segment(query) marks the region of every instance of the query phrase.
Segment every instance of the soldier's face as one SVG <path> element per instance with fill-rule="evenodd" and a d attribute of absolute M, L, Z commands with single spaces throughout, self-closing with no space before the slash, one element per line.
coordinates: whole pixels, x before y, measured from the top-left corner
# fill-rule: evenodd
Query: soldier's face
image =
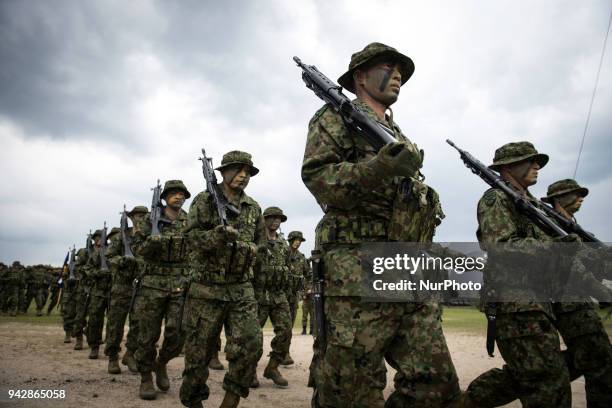
<path fill-rule="evenodd" d="M 129 217 L 131 220 L 134 227 L 142 222 L 145 216 L 145 214 L 141 213 L 137 213 L 135 214 L 134 214 Z"/>
<path fill-rule="evenodd" d="M 95 246 L 99 246 L 101 245 L 100 238 L 101 237 L 97 236 L 94 239 L 94 244 Z"/>
<path fill-rule="evenodd" d="M 401 82 L 401 75 L 399 63 L 392 61 L 383 61 L 373 63 L 374 64 L 362 71 L 358 70 L 355 75 L 356 87 L 361 88 L 364 93 L 385 106 L 390 106 L 397 101 L 400 92 Z"/>
<path fill-rule="evenodd" d="M 579 210 L 585 198 L 575 193 L 569 193 L 561 196 L 556 199 L 559 203 L 568 213 L 573 214 Z"/>
<path fill-rule="evenodd" d="M 243 191 L 247 186 L 250 180 L 251 175 L 248 166 L 242 165 L 228 167 L 222 171 L 223 182 L 232 190 Z"/>
<path fill-rule="evenodd" d="M 167 192 L 165 197 L 165 201 L 170 208 L 177 210 L 181 208 L 185 201 L 185 195 L 184 191 L 180 190 L 171 190 Z"/>
<path fill-rule="evenodd" d="M 520 183 L 525 188 L 533 185 L 537 183 L 538 173 L 539 173 L 540 165 L 534 161 L 528 160 L 516 164 L 511 166 L 509 170 L 512 175 L 516 181 Z"/>
<path fill-rule="evenodd" d="M 277 231 L 280 226 L 281 222 L 281 218 L 277 216 L 271 216 L 265 218 L 265 224 L 267 229 L 273 231 Z"/>
<path fill-rule="evenodd" d="M 301 245 L 302 241 L 299 239 L 294 239 L 291 243 L 291 247 L 295 250 L 297 250 Z"/>

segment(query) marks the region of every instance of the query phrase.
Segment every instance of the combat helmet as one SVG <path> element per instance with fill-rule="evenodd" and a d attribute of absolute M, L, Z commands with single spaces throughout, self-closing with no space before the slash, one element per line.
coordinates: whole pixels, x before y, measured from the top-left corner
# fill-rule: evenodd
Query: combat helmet
<path fill-rule="evenodd" d="M 265 209 L 263 213 L 264 218 L 265 218 L 273 216 L 277 216 L 281 218 L 281 222 L 283 222 L 287 221 L 287 217 L 279 207 L 272 206 Z"/>
<path fill-rule="evenodd" d="M 222 161 L 220 166 L 215 169 L 221 171 L 230 166 L 235 165 L 245 165 L 249 167 L 251 176 L 254 176 L 259 173 L 259 169 L 254 166 L 252 161 L 252 157 L 249 153 L 237 150 L 233 150 L 223 155 Z"/>
<path fill-rule="evenodd" d="M 181 180 L 169 180 L 165 182 L 164 187 L 160 195 L 160 199 L 165 199 L 165 197 L 169 191 L 174 190 L 180 190 L 184 192 L 186 200 L 187 198 L 188 200 L 191 196 L 190 192 L 189 192 L 184 184 Z"/>
<path fill-rule="evenodd" d="M 553 183 L 548 187 L 546 196 L 541 198 L 541 200 L 548 203 L 552 203 L 554 198 L 558 197 L 565 194 L 572 193 L 576 193 L 582 197 L 586 197 L 590 191 L 588 189 L 579 185 L 575 180 L 571 179 L 564 179 Z"/>

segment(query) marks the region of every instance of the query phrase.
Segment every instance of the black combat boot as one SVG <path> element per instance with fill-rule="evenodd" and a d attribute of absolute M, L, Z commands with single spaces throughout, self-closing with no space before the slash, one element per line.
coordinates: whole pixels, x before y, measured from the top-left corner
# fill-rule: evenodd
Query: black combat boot
<path fill-rule="evenodd" d="M 119 374 L 121 373 L 121 369 L 118 362 L 118 356 L 116 355 L 111 355 L 110 357 L 109 355 L 108 368 L 108 373 L 113 374 Z"/>
<path fill-rule="evenodd" d="M 90 354 L 89 354 L 88 358 L 91 359 L 98 359 L 99 347 L 98 345 L 94 345 L 96 346 L 91 346 Z"/>
<path fill-rule="evenodd" d="M 229 391 L 226 391 L 224 398 L 220 406 L 220 408 L 235 408 L 239 405 L 240 396 L 233 393 Z"/>
<path fill-rule="evenodd" d="M 140 398 L 144 400 L 152 400 L 156 399 L 156 392 L 153 383 L 151 371 L 147 373 L 141 373 L 141 381 L 139 393 Z"/>
<path fill-rule="evenodd" d="M 71 343 L 71 337 L 69 332 L 67 330 L 65 333 L 65 337 L 63 342 L 66 343 Z"/>
<path fill-rule="evenodd" d="M 258 382 L 257 372 L 255 372 L 252 378 L 252 380 L 249 386 L 249 387 L 254 389 L 259 387 L 260 385 L 259 380 Z"/>
<path fill-rule="evenodd" d="M 208 365 L 209 369 L 216 370 L 224 370 L 224 366 L 220 361 L 218 356 L 218 352 L 216 352 L 212 357 Z"/>
<path fill-rule="evenodd" d="M 83 348 L 83 339 L 82 335 L 80 335 L 76 337 L 76 342 L 74 348 L 74 350 L 82 350 Z"/>
<path fill-rule="evenodd" d="M 270 358 L 269 362 L 264 371 L 264 377 L 270 379 L 278 386 L 284 387 L 288 386 L 288 382 L 281 374 L 278 369 L 279 361 L 274 358 Z"/>
<path fill-rule="evenodd" d="M 287 354 L 283 360 L 281 364 L 281 365 L 285 366 L 289 366 L 294 364 L 294 361 L 288 352 Z"/>
<path fill-rule="evenodd" d="M 129 350 L 127 350 L 124 355 L 122 359 L 122 364 L 127 366 L 130 372 L 134 373 L 138 373 L 137 363 L 132 352 Z"/>
<path fill-rule="evenodd" d="M 154 370 L 156 377 L 156 384 L 158 388 L 162 391 L 167 392 L 170 386 L 169 380 L 167 372 L 166 363 L 162 363 L 158 358 L 154 364 Z"/>

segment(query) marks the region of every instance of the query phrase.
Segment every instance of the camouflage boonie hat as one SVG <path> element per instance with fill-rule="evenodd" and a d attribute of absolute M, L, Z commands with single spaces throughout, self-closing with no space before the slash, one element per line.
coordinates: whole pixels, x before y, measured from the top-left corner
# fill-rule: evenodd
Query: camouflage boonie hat
<path fill-rule="evenodd" d="M 21 266 L 21 265 L 20 261 L 14 261 L 12 264 L 13 267 L 20 266 Z"/>
<path fill-rule="evenodd" d="M 141 206 L 136 206 L 130 211 L 126 214 L 130 217 L 134 215 L 135 214 L 147 214 L 148 212 L 148 208 L 145 206 L 139 205 Z"/>
<path fill-rule="evenodd" d="M 254 166 L 252 160 L 251 154 L 241 151 L 235 150 L 224 154 L 222 160 L 221 165 L 215 169 L 222 172 L 226 167 L 239 164 L 243 165 L 247 165 L 250 169 L 250 175 L 254 176 L 259 173 L 259 169 Z"/>
<path fill-rule="evenodd" d="M 352 54 L 348 69 L 342 76 L 338 78 L 338 83 L 345 89 L 355 94 L 353 75 L 354 71 L 376 57 L 383 55 L 389 56 L 398 61 L 400 65 L 401 79 L 401 85 L 408 81 L 414 72 L 415 68 L 413 61 L 408 57 L 400 53 L 394 48 L 378 42 L 374 42 L 369 44 L 362 50 Z"/>
<path fill-rule="evenodd" d="M 184 184 L 181 180 L 169 180 L 165 182 L 163 190 L 159 198 L 164 199 L 167 193 L 172 190 L 180 190 L 184 192 L 185 194 L 185 198 L 187 199 L 191 197 L 191 195 Z"/>
<path fill-rule="evenodd" d="M 519 142 L 507 143 L 496 150 L 492 164 L 488 166 L 491 170 L 498 171 L 504 165 L 516 163 L 529 159 L 534 159 L 540 166 L 541 169 L 546 165 L 549 159 L 548 155 L 540 153 L 538 153 L 532 143 L 525 141 Z"/>
<path fill-rule="evenodd" d="M 101 237 L 102 233 L 102 230 L 100 229 L 96 230 L 92 235 L 92 239 L 95 239 L 96 235 L 97 236 Z"/>
<path fill-rule="evenodd" d="M 278 216 L 281 218 L 281 222 L 285 222 L 287 219 L 282 210 L 278 207 L 276 207 L 272 206 L 265 209 L 263 213 L 264 218 L 265 218 L 273 216 Z"/>
<path fill-rule="evenodd" d="M 303 237 L 303 235 L 301 231 L 291 231 L 288 236 L 288 241 L 290 242 L 294 240 L 295 239 L 299 239 L 303 242 L 307 240 Z"/>
<path fill-rule="evenodd" d="M 551 184 L 548 188 L 547 192 L 547 196 L 541 198 L 541 200 L 548 203 L 552 203 L 554 198 L 566 194 L 576 192 L 579 196 L 584 197 L 588 196 L 589 191 L 588 189 L 579 185 L 575 180 L 571 179 L 564 179 Z"/>
<path fill-rule="evenodd" d="M 107 239 L 108 239 L 113 235 L 117 234 L 121 232 L 121 229 L 117 227 L 113 227 L 107 235 Z"/>

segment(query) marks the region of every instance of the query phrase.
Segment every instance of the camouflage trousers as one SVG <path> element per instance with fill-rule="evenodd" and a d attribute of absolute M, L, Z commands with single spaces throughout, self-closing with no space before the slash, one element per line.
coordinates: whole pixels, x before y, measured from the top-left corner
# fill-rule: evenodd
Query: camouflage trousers
<path fill-rule="evenodd" d="M 65 332 L 71 334 L 75 323 L 77 312 L 77 283 L 75 282 L 70 283 L 66 282 L 65 287 L 64 285 L 61 301 L 61 309 L 62 313 L 63 327 Z"/>
<path fill-rule="evenodd" d="M 555 312 L 556 325 L 566 344 L 567 350 L 560 352 L 567 367 L 570 382 L 584 375 L 585 379 L 587 406 L 591 408 L 608 407 L 612 406 L 612 347 L 599 317 L 594 309 L 587 307 L 571 311 Z M 520 397 L 520 385 L 513 376 L 508 366 L 504 366 L 503 369 L 492 369 L 482 374 L 470 384 L 468 391 L 472 400 L 483 407 L 505 405 Z"/>
<path fill-rule="evenodd" d="M 57 287 L 57 285 L 54 285 L 53 289 L 50 289 L 49 296 L 49 300 L 47 308 L 47 313 L 50 314 L 52 310 L 57 304 L 59 300 L 60 295 L 64 290 Z M 61 304 L 59 306 L 61 309 Z"/>
<path fill-rule="evenodd" d="M 87 336 L 87 342 L 90 347 L 98 346 L 102 343 L 105 314 L 108 304 L 108 296 L 103 292 L 93 292 L 93 290 L 91 295 L 88 313 Z"/>
<path fill-rule="evenodd" d="M 111 297 L 109 310 L 107 315 L 106 330 L 106 342 L 104 354 L 108 356 L 116 356 L 121 350 L 121 344 L 124 332 L 124 327 L 129 314 L 129 329 L 126 342 L 126 349 L 133 353 L 136 351 L 138 343 L 138 328 L 135 313 L 129 313 L 129 308 L 133 289 L 131 284 L 119 284 L 115 283 L 111 290 Z"/>
<path fill-rule="evenodd" d="M 526 312 L 503 314 L 497 316 L 495 340 L 500 353 L 506 363 L 502 369 L 492 369 L 482 374 L 470 383 L 467 391 L 470 397 L 478 406 L 489 407 L 503 405 L 519 397 L 523 407 L 557 408 L 558 407 L 571 407 L 571 398 L 570 379 L 565 358 L 560 349 L 560 340 L 551 318 L 543 312 L 532 311 Z"/>
<path fill-rule="evenodd" d="M 20 286 L 17 284 L 10 284 L 6 286 L 5 293 L 7 298 L 6 301 L 6 310 L 11 313 L 17 313 L 19 310 L 19 306 Z"/>
<path fill-rule="evenodd" d="M 310 328 L 310 332 L 313 332 L 314 320 L 313 307 L 312 302 L 312 298 L 308 296 L 303 300 L 302 305 L 302 326 L 305 331 L 308 326 Z"/>
<path fill-rule="evenodd" d="M 309 386 L 314 387 L 313 405 L 317 407 L 440 407 L 446 405 L 460 394 L 457 375 L 447 347 L 435 304 L 383 303 L 362 302 L 356 297 L 326 297 L 324 306 L 326 319 L 326 344 L 320 344 L 320 338 L 315 342 L 313 358 L 310 369 Z M 386 383 L 386 370 L 384 359 L 397 371 L 394 380 L 395 390 L 385 404 L 383 393 Z"/>
<path fill-rule="evenodd" d="M 91 300 L 91 296 L 87 294 L 91 292 L 91 288 L 88 284 L 81 281 L 77 286 L 75 298 L 76 308 L 76 314 L 73 327 L 72 334 L 73 337 L 79 337 L 83 335 L 83 330 L 87 324 L 87 312 L 89 308 L 89 304 Z"/>
<path fill-rule="evenodd" d="M 48 287 L 46 286 L 39 286 L 35 287 L 35 298 L 36 308 L 37 312 L 42 312 L 46 303 L 49 294 Z"/>
<path fill-rule="evenodd" d="M 35 300 L 37 292 L 35 288 L 31 283 L 23 292 L 22 296 L 20 300 L 20 312 L 26 314 L 33 300 Z"/>
<path fill-rule="evenodd" d="M 274 336 L 271 342 L 271 346 L 272 350 L 270 354 L 270 358 L 282 362 L 289 351 L 292 334 L 292 324 L 289 303 L 285 300 L 272 304 L 265 304 L 259 303 L 257 307 L 257 316 L 259 324 L 263 328 L 268 318 L 272 321 Z M 263 353 L 263 343 L 260 352 L 260 358 Z"/>
<path fill-rule="evenodd" d="M 142 286 L 135 302 L 134 312 L 138 320 L 138 345 L 134 355 L 141 373 L 151 373 L 156 357 L 161 363 L 165 364 L 180 354 L 184 343 L 184 334 L 178 329 L 178 318 L 180 303 L 180 293 L 175 293 L 168 291 Z M 161 336 L 162 322 L 164 326 L 163 341 L 161 348 L 157 352 L 156 345 Z"/>
<path fill-rule="evenodd" d="M 182 403 L 187 406 L 209 398 L 209 388 L 206 383 L 209 375 L 208 363 L 220 345 L 220 332 L 224 326 L 227 341 L 225 349 L 229 367 L 223 381 L 223 389 L 245 398 L 249 395 L 249 386 L 256 369 L 257 362 L 261 356 L 262 351 L 262 334 L 257 319 L 257 302 L 252 294 L 237 301 L 226 301 L 211 299 L 189 298 L 186 309 L 186 321 L 185 368 L 183 374 L 183 380 L 180 391 L 180 398 Z"/>

